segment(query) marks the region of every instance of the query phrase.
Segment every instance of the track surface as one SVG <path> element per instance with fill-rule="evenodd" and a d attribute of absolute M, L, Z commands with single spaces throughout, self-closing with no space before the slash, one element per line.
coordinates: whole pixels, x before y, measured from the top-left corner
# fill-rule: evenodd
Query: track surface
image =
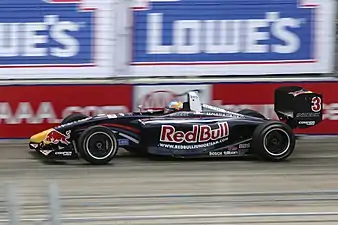
<path fill-rule="evenodd" d="M 49 224 L 48 220 L 42 223 L 37 220 L 48 219 L 48 208 L 47 195 L 49 182 L 54 181 L 59 185 L 63 218 L 73 218 L 73 220 L 65 220 L 64 224 L 105 224 L 109 225 L 122 224 L 166 225 L 181 224 L 197 225 L 202 224 L 253 224 L 300 224 L 338 224 L 338 142 L 333 139 L 321 140 L 299 140 L 294 154 L 287 163 L 271 163 L 248 160 L 153 160 L 133 156 L 122 151 L 119 157 L 106 166 L 93 166 L 80 162 L 71 162 L 67 164 L 47 165 L 30 155 L 26 146 L 1 145 L 0 174 L 0 224 L 8 224 L 5 203 L 5 188 L 7 183 L 16 184 L 21 204 L 21 219 L 29 219 L 21 224 Z M 104 217 L 104 222 L 94 217 Z M 81 221 L 84 217 L 92 221 Z"/>

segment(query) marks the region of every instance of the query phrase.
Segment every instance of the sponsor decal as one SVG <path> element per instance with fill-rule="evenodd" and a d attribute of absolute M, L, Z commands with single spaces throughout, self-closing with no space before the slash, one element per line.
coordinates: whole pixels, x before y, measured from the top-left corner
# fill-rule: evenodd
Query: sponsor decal
<path fill-rule="evenodd" d="M 311 126 L 315 125 L 315 121 L 299 121 L 298 124 L 304 124 L 310 126 Z"/>
<path fill-rule="evenodd" d="M 47 134 L 44 141 L 50 143 L 57 144 L 61 143 L 67 145 L 71 143 L 68 140 L 70 139 L 70 135 L 71 131 L 66 131 L 66 134 L 64 134 L 58 131 L 53 129 Z"/>
<path fill-rule="evenodd" d="M 196 113 L 196 115 L 201 114 L 199 115 L 213 116 L 226 116 L 227 114 L 226 113 L 218 112 L 207 112 L 203 113 Z"/>
<path fill-rule="evenodd" d="M 227 147 L 227 150 L 231 152 L 239 152 L 239 148 L 241 151 L 244 150 L 250 149 L 251 144 L 249 143 L 241 143 L 243 144 L 238 144 L 231 146 Z"/>
<path fill-rule="evenodd" d="M 210 125 L 193 125 L 192 130 L 185 132 L 181 131 L 177 131 L 175 127 L 170 125 L 162 125 L 161 129 L 160 138 L 160 142 L 171 143 L 202 143 L 210 141 L 214 141 L 220 139 L 225 138 L 229 136 L 229 127 L 227 122 L 217 123 L 217 128 L 212 129 Z"/>
<path fill-rule="evenodd" d="M 197 76 L 211 75 L 216 76 L 239 76 L 268 74 L 329 73 L 334 72 L 334 55 L 332 51 L 334 44 L 332 38 L 335 34 L 335 23 L 336 5 L 335 0 L 290 0 L 282 1 L 260 0 L 241 1 L 209 0 L 144 0 L 139 2 L 133 11 L 133 20 L 131 64 L 133 68 L 133 73 L 142 76 Z"/>
<path fill-rule="evenodd" d="M 183 111 L 177 111 L 177 112 L 170 114 L 166 115 L 169 117 L 198 117 L 202 115 L 202 113 L 201 112 L 197 112 Z"/>
<path fill-rule="evenodd" d="M 208 115 L 215 116 L 220 116 L 235 117 L 239 118 L 243 117 L 243 115 L 235 113 L 236 112 L 230 112 L 226 110 L 215 106 L 204 104 L 203 105 L 203 109 L 204 107 L 203 111 L 204 110 L 207 109 L 216 111 L 219 113 L 211 112 L 207 112 L 204 114 Z"/>
<path fill-rule="evenodd" d="M 227 150 L 225 151 L 213 152 L 209 152 L 209 156 L 228 156 L 235 155 L 239 155 L 239 151 L 237 150 Z"/>
<path fill-rule="evenodd" d="M 1 15 L 0 22 L 0 51 L 1 67 L 9 68 L 10 67 L 51 67 L 70 66 L 74 65 L 79 66 L 90 66 L 94 65 L 94 53 L 95 9 L 83 7 L 81 0 L 70 1 L 64 0 L 2 0 L 0 11 Z M 27 7 L 21 10 L 18 10 L 18 4 Z"/>
<path fill-rule="evenodd" d="M 234 151 L 238 150 L 238 146 L 231 146 L 227 148 L 229 149 L 227 150 Z"/>
<path fill-rule="evenodd" d="M 224 151 L 223 154 L 226 155 L 238 155 L 239 153 L 239 151 L 235 150 L 227 150 L 229 151 Z"/>
<path fill-rule="evenodd" d="M 209 156 L 221 156 L 224 154 L 221 152 L 209 152 Z"/>
<path fill-rule="evenodd" d="M 305 117 L 309 117 L 307 118 L 312 117 L 319 117 L 320 115 L 320 113 L 298 113 L 297 112 L 296 117 L 300 118 Z"/>
<path fill-rule="evenodd" d="M 187 151 L 201 148 L 205 148 L 214 146 L 225 142 L 229 139 L 227 138 L 222 138 L 224 139 L 215 140 L 217 141 L 212 141 L 200 144 L 188 144 L 190 145 L 184 144 L 173 144 L 159 143 L 159 145 L 158 146 L 162 148 L 166 148 L 178 150 Z"/>
<path fill-rule="evenodd" d="M 119 146 L 124 146 L 129 145 L 129 140 L 127 139 L 118 139 L 118 142 Z"/>
<path fill-rule="evenodd" d="M 236 1 L 225 2 L 221 0 L 212 1 L 204 0 L 198 2 L 189 0 L 150 2 L 148 6 L 134 11 L 134 27 L 133 38 L 134 48 L 133 61 L 135 65 L 178 64 L 182 62 L 195 62 L 195 64 L 216 63 L 240 63 L 244 64 L 255 62 L 287 63 L 294 62 L 315 62 L 314 39 L 316 32 L 314 24 L 317 5 L 303 5 L 301 1 L 296 0 L 290 1 L 286 4 L 277 1 L 273 3 L 268 0 L 252 0 L 246 4 Z M 266 5 L 269 7 L 257 7 L 257 5 Z"/>
<path fill-rule="evenodd" d="M 249 149 L 250 147 L 250 143 L 247 143 L 243 144 L 239 144 L 239 146 L 237 146 L 241 149 Z"/>
<path fill-rule="evenodd" d="M 215 106 L 204 104 L 203 103 L 203 108 L 209 109 L 212 110 L 219 112 L 227 113 L 225 112 L 227 111 L 223 109 Z"/>
<path fill-rule="evenodd" d="M 70 156 L 74 153 L 70 151 L 66 151 L 60 152 L 56 151 L 55 154 L 56 155 L 69 156 Z"/>
<path fill-rule="evenodd" d="M 218 123 L 216 128 L 212 128 L 211 126 L 207 125 L 193 125 L 192 130 L 186 132 L 182 131 L 176 130 L 176 128 L 170 125 L 162 125 L 161 130 L 159 143 L 159 147 L 166 148 L 176 149 L 181 150 L 191 150 L 201 148 L 205 148 L 213 146 L 222 143 L 226 142 L 228 140 L 229 132 L 229 125 L 225 122 L 221 122 L 223 123 Z"/>

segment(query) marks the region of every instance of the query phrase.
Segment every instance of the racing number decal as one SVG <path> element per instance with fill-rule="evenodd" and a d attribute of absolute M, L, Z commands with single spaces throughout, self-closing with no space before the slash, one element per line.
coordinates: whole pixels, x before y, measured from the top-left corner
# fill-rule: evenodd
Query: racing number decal
<path fill-rule="evenodd" d="M 322 99 L 320 97 L 316 96 L 317 97 L 313 97 L 311 101 L 312 105 L 311 104 L 311 108 L 313 112 L 317 112 L 321 111 L 322 107 Z"/>

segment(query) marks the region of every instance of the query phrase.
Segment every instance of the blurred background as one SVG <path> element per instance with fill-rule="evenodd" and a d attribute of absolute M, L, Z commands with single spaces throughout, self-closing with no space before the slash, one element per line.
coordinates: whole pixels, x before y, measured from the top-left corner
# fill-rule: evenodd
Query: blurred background
<path fill-rule="evenodd" d="M 338 91 L 336 46 L 337 5 L 335 0 L 164 0 L 2 0 L 0 4 L 0 152 L 0 224 L 110 224 L 195 224 L 338 224 L 337 142 L 338 124 Z M 28 154 L 28 137 L 56 125 L 69 114 L 79 112 L 90 116 L 105 113 L 122 113 L 138 110 L 139 104 L 145 109 L 160 109 L 188 90 L 199 90 L 201 101 L 232 110 L 253 109 L 270 118 L 277 119 L 273 107 L 274 90 L 281 85 L 301 86 L 324 96 L 324 121 L 317 126 L 295 132 L 303 137 L 298 141 L 295 153 L 289 161 L 278 164 L 243 160 L 203 160 L 191 161 L 169 160 L 153 160 L 136 157 L 120 150 L 119 157 L 109 165 L 97 167 L 84 164 L 44 164 Z"/>

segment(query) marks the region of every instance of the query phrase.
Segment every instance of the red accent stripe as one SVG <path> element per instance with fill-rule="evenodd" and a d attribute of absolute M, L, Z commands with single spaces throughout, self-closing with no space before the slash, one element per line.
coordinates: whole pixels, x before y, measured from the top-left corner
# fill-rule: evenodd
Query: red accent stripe
<path fill-rule="evenodd" d="M 0 68 L 66 68 L 89 67 L 93 67 L 97 65 L 93 64 L 61 64 L 57 64 L 55 65 L 0 65 Z"/>
<path fill-rule="evenodd" d="M 102 126 L 113 127 L 120 128 L 131 131 L 135 133 L 140 133 L 140 130 L 136 129 L 136 128 L 125 125 L 117 124 L 101 124 Z"/>
<path fill-rule="evenodd" d="M 80 0 L 51 0 L 52 3 L 79 3 L 82 1 Z"/>
<path fill-rule="evenodd" d="M 319 61 L 315 59 L 311 60 L 313 59 L 309 60 L 283 61 L 247 61 L 239 62 L 241 61 L 229 62 L 148 62 L 139 62 L 141 63 L 136 62 L 132 62 L 131 65 L 136 66 L 162 66 L 181 65 L 246 65 L 244 64 L 252 65 L 256 65 L 275 64 L 298 64 L 311 63 L 315 63 Z"/>

